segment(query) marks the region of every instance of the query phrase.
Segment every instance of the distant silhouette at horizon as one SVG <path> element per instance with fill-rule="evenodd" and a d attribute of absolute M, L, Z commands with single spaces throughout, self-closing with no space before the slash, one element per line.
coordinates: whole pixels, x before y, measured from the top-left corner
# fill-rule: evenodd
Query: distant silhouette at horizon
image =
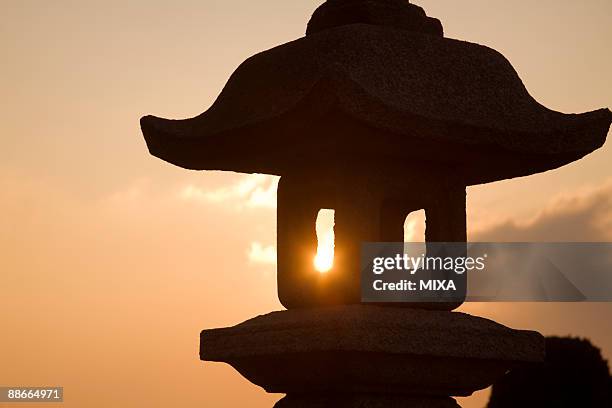
<path fill-rule="evenodd" d="M 571 337 L 546 337 L 546 357 L 544 363 L 534 364 L 511 371 L 494 384 L 487 408 L 510 408 L 523 407 L 562 408 L 567 407 L 596 408 L 612 407 L 612 381 L 607 360 L 602 357 L 601 350 L 595 346 L 587 339 Z"/>

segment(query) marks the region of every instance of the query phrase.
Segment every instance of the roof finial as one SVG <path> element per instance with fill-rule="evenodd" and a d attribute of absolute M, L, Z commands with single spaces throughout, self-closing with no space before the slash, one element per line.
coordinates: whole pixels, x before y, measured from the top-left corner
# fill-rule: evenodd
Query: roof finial
<path fill-rule="evenodd" d="M 441 22 L 437 19 L 428 17 L 422 8 L 412 4 L 407 0 L 326 0 L 314 13 L 308 24 L 306 34 L 308 35 L 328 29 L 340 26 L 358 23 L 387 26 L 430 35 L 443 36 L 443 28 Z"/>

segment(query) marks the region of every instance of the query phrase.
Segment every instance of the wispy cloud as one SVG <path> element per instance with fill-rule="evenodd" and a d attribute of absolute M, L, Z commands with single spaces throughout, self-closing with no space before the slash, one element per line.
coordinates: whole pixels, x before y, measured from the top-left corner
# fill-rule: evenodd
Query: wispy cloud
<path fill-rule="evenodd" d="M 259 242 L 255 241 L 257 242 L 252 242 L 247 254 L 249 262 L 257 264 L 276 265 L 277 259 L 276 249 L 274 245 L 269 245 L 265 246 Z"/>
<path fill-rule="evenodd" d="M 233 207 L 239 210 L 248 207 L 276 208 L 277 187 L 279 181 L 279 177 L 260 174 L 252 174 L 243 176 L 236 184 L 216 189 L 205 189 L 191 184 L 184 187 L 180 192 L 180 197 L 185 200 L 191 200 L 210 203 L 221 203 L 233 205 Z"/>
<path fill-rule="evenodd" d="M 608 182 L 597 187 L 584 190 L 552 200 L 542 211 L 532 218 L 525 220 L 510 219 L 472 232 L 470 239 L 474 241 L 489 242 L 497 241 L 518 242 L 524 241 L 545 242 L 589 242 L 612 241 L 612 182 Z"/>

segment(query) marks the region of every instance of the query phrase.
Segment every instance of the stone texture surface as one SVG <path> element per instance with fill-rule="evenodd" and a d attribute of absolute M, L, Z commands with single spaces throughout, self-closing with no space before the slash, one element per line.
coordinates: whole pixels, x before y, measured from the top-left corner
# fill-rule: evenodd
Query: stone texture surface
<path fill-rule="evenodd" d="M 203 360 L 229 363 L 249 380 L 270 392 L 293 393 L 315 392 L 336 393 L 392 393 L 438 396 L 463 396 L 487 387 L 508 370 L 522 363 L 542 361 L 544 354 L 544 342 L 542 336 L 535 332 L 514 330 L 489 320 L 460 313 L 359 305 L 327 308 L 281 311 L 254 318 L 231 328 L 204 330 L 201 335 L 200 355 Z"/>
<path fill-rule="evenodd" d="M 246 60 L 234 73 L 211 108 L 195 118 L 172 121 L 148 115 L 140 120 L 150 153 L 174 164 L 191 169 L 224 170 L 284 175 L 348 160 L 374 168 L 386 161 L 398 160 L 417 166 L 420 161 L 448 166 L 469 185 L 526 175 L 555 168 L 578 159 L 598 148 L 604 143 L 612 118 L 612 113 L 606 109 L 577 115 L 555 112 L 537 103 L 529 94 L 511 64 L 499 53 L 485 46 L 378 24 L 341 24 L 260 53 Z M 356 7 L 364 2 L 346 2 Z"/>
<path fill-rule="evenodd" d="M 460 408 L 454 399 L 450 398 L 419 398 L 400 395 L 360 394 L 333 394 L 329 395 L 290 395 L 285 397 L 276 403 L 274 408 L 327 408 L 331 407 L 336 408 Z"/>

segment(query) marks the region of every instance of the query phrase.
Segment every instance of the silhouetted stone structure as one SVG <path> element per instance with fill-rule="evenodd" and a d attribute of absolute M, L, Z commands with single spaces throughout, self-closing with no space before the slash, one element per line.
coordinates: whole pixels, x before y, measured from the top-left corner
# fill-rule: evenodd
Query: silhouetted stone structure
<path fill-rule="evenodd" d="M 403 222 L 409 212 L 425 208 L 427 242 L 466 242 L 465 186 L 527 175 L 556 168 L 583 157 L 603 145 L 612 117 L 608 109 L 575 115 L 562 114 L 543 107 L 530 96 L 510 63 L 498 52 L 480 45 L 444 38 L 441 22 L 426 15 L 422 9 L 403 0 L 329 0 L 315 11 L 303 38 L 257 54 L 240 65 L 210 109 L 193 119 L 169 120 L 146 115 L 140 123 L 151 154 L 187 169 L 253 172 L 280 175 L 277 220 L 279 299 L 289 309 L 360 303 L 359 253 L 361 241 L 403 241 Z M 541 359 L 541 337 L 504 328 L 497 332 L 492 322 L 446 312 L 372 309 L 363 305 L 345 308 L 283 312 L 259 318 L 236 327 L 202 332 L 202 355 L 204 359 L 229 362 L 250 379 L 272 391 L 294 392 L 296 382 L 334 372 L 329 396 L 310 383 L 279 403 L 279 407 L 310 406 L 337 406 L 455 406 L 448 396 L 468 394 L 493 382 L 496 375 L 520 362 Z M 335 208 L 335 259 L 333 269 L 325 274 L 315 272 L 312 260 L 316 250 L 315 219 L 320 208 Z M 474 376 L 474 361 L 482 361 L 492 369 L 482 371 L 482 378 L 462 388 L 436 387 L 445 377 L 444 367 L 467 370 Z M 456 356 L 445 353 L 443 338 L 455 338 L 454 324 L 474 325 L 473 347 L 458 348 Z M 479 336 L 483 330 L 489 335 L 495 351 L 505 356 L 483 356 Z M 377 324 L 375 312 L 407 323 L 390 331 Z M 279 384 L 264 362 L 273 362 L 292 384 Z M 453 310 L 459 302 L 406 305 L 410 307 Z M 373 387 L 377 374 L 397 383 L 389 389 Z M 398 338 L 428 347 L 417 357 L 416 348 L 405 348 Z M 514 354 L 515 336 L 521 337 L 527 354 Z M 435 360 L 437 369 L 429 373 L 417 372 Z M 420 395 L 431 387 L 427 400 L 418 401 L 408 395 Z M 319 323 L 329 329 L 322 348 Z M 422 382 L 409 385 L 408 375 L 423 376 Z M 346 381 L 339 381 L 343 369 L 353 368 Z M 353 375 L 359 377 L 358 387 L 347 388 Z M 417 331 L 408 324 L 415 317 L 422 324 Z M 395 372 L 394 357 L 403 362 L 404 369 Z M 313 326 L 301 326 L 300 318 L 311 319 Z M 358 332 L 338 330 L 345 323 Z M 351 336 L 368 333 L 355 343 Z M 337 368 L 328 373 L 327 362 Z M 436 327 L 437 337 L 427 335 Z M 376 366 L 376 371 L 357 372 Z M 387 348 L 379 346 L 384 337 Z"/>
<path fill-rule="evenodd" d="M 511 329 L 489 320 L 459 313 L 361 305 L 324 308 L 297 309 L 260 316 L 230 328 L 205 330 L 201 339 L 201 356 L 203 360 L 227 362 L 248 379 L 269 392 L 290 394 L 278 403 L 277 407 L 317 407 L 356 406 L 406 407 L 423 406 L 457 407 L 456 403 L 447 396 L 467 396 L 490 385 L 493 380 L 520 363 L 541 361 L 544 353 L 543 339 L 538 333 Z M 347 406 L 340 403 L 347 395 L 351 395 Z"/>
<path fill-rule="evenodd" d="M 305 37 L 250 57 L 237 69 L 211 108 L 193 119 L 170 120 L 147 116 L 140 121 L 151 154 L 188 169 L 251 172 L 281 175 L 278 196 L 278 283 L 280 300 L 287 308 L 360 302 L 358 257 L 361 242 L 402 241 L 403 221 L 409 212 L 425 208 L 427 221 L 426 241 L 465 242 L 465 186 L 550 170 L 578 159 L 604 144 L 612 114 L 606 109 L 572 116 L 549 110 L 536 102 L 528 93 L 510 63 L 498 52 L 480 45 L 444 38 L 440 21 L 427 17 L 422 9 L 403 0 L 351 1 L 328 1 L 313 14 Z M 319 208 L 336 209 L 336 261 L 332 270 L 324 275 L 313 273 L 312 257 L 316 251 L 315 220 Z"/>

